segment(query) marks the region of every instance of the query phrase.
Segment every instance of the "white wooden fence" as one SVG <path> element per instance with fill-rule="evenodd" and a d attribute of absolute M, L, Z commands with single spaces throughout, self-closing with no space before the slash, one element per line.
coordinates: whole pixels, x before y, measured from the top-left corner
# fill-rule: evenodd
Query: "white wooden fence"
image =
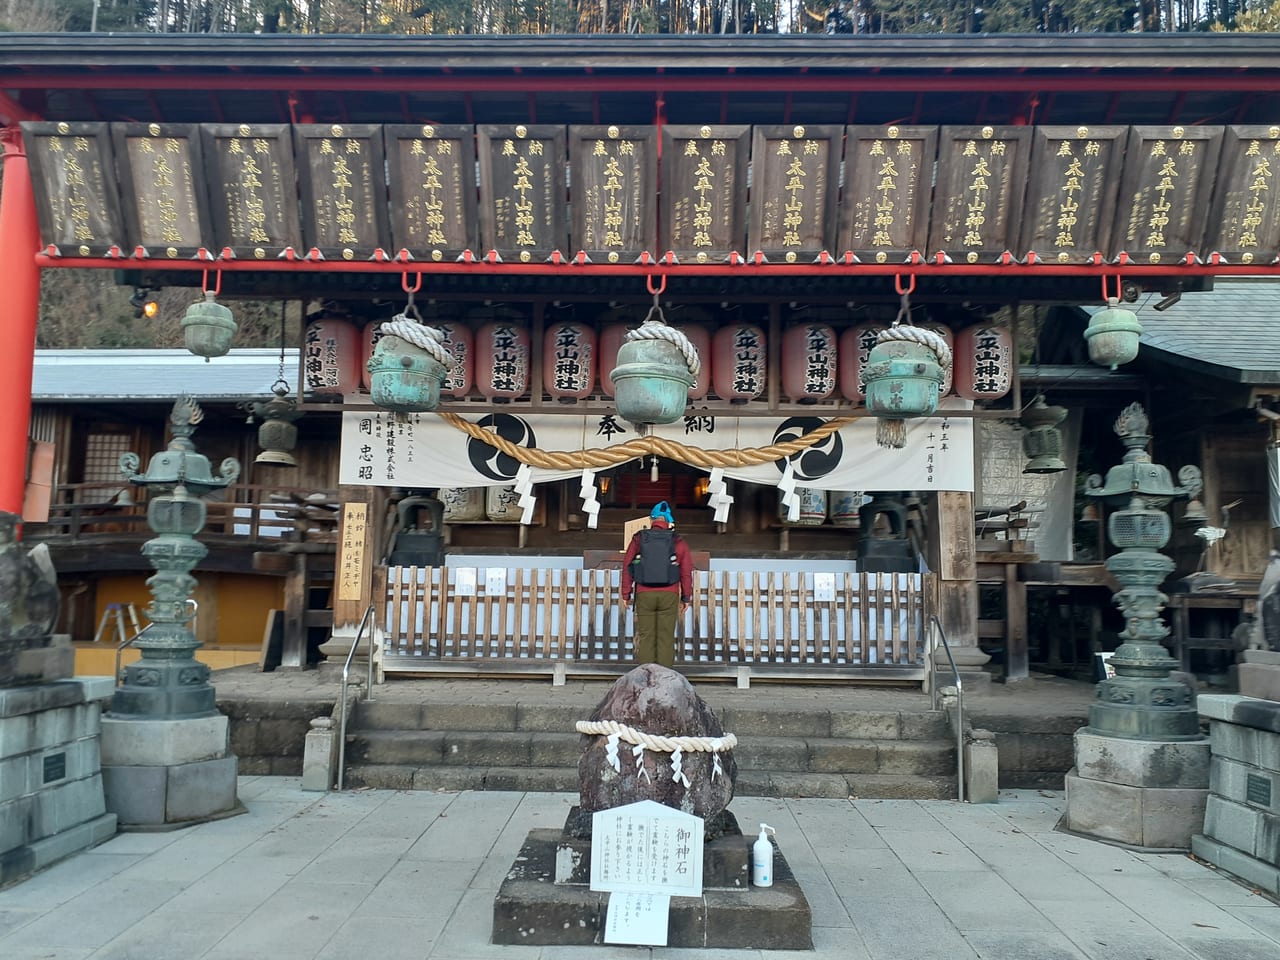
<path fill-rule="evenodd" d="M 822 574 L 787 572 L 695 571 L 693 601 L 677 632 L 677 662 L 681 669 L 712 673 L 747 665 L 757 674 L 914 679 L 922 676 L 931 574 Z M 446 667 L 456 670 L 548 672 L 556 662 L 607 669 L 611 663 L 622 669 L 633 660 L 631 616 L 620 607 L 618 570 L 393 567 L 388 570 L 386 604 L 380 615 L 384 635 L 383 662 L 387 671 L 429 671 Z"/>

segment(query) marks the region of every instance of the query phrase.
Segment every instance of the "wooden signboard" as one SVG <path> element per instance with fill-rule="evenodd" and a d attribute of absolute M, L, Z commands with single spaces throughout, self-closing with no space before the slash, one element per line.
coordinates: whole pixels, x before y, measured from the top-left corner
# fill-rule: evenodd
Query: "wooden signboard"
<path fill-rule="evenodd" d="M 296 190 L 291 127 L 286 124 L 223 124 L 201 125 L 216 253 L 229 249 L 239 258 L 274 259 L 288 248 L 304 254 Z"/>
<path fill-rule="evenodd" d="M 1112 250 L 1115 255 L 1123 252 L 1137 262 L 1168 265 L 1183 260 L 1188 253 L 1201 253 L 1210 196 L 1224 132 L 1224 127 L 1138 126 L 1129 129 L 1119 205 L 1113 230 Z"/>
<path fill-rule="evenodd" d="M 565 207 L 566 188 L 565 129 L 558 125 L 482 125 L 477 127 L 477 148 L 480 177 L 480 218 L 482 247 L 485 253 L 495 251 L 504 259 L 525 262 L 545 260 L 554 250 L 564 252 L 567 246 Z"/>
<path fill-rule="evenodd" d="M 928 216 L 937 143 L 937 127 L 891 126 L 849 126 L 846 133 L 844 192 L 840 210 L 839 240 L 832 255 L 851 252 L 861 260 L 880 263 L 902 261 L 913 251 L 925 252 L 928 240 Z"/>
<path fill-rule="evenodd" d="M 1271 264 L 1280 256 L 1280 125 L 1263 126 L 1233 126 L 1226 128 L 1204 249 L 1210 253 L 1217 252 L 1230 262 L 1248 264 Z"/>
<path fill-rule="evenodd" d="M 21 128 L 31 173 L 34 197 L 43 245 L 55 245 L 63 257 L 100 257 L 114 245 L 124 248 L 127 241 L 114 180 L 115 170 L 108 124 L 101 122 L 22 122 Z"/>
<path fill-rule="evenodd" d="M 478 225 L 476 221 L 476 153 L 473 127 L 465 125 L 427 125 L 389 125 L 384 128 L 388 165 L 391 202 L 391 233 L 394 252 L 406 250 L 416 258 L 438 262 L 456 259 L 464 250 L 479 251 Z"/>
<path fill-rule="evenodd" d="M 1127 128 L 1123 126 L 1081 126 L 1067 127 L 1034 127 L 1029 184 L 1020 240 L 1013 252 L 1020 258 L 1033 251 L 1040 260 L 1055 263 L 1085 263 L 1099 252 L 1110 258 L 1110 244 Z"/>
<path fill-rule="evenodd" d="M 338 561 L 338 578 L 337 601 L 358 601 L 362 599 L 365 576 L 366 547 L 369 533 L 368 524 L 368 503 L 347 502 L 342 505 L 341 538 Z"/>
<path fill-rule="evenodd" d="M 131 248 L 143 247 L 150 257 L 176 259 L 193 257 L 201 247 L 212 249 L 215 244 L 209 213 L 199 128 L 193 124 L 131 123 L 112 123 L 111 128 L 128 242 Z"/>
<path fill-rule="evenodd" d="M 641 252 L 654 253 L 657 240 L 657 139 L 654 127 L 570 126 L 569 131 L 570 177 L 571 186 L 570 251 L 583 251 L 595 262 L 634 262 Z"/>
<path fill-rule="evenodd" d="M 760 251 L 769 259 L 787 262 L 810 262 L 822 251 L 832 252 L 837 245 L 836 211 L 843 132 L 840 126 L 779 125 L 754 127 L 752 155 L 752 190 L 748 248 L 751 254 Z"/>
<path fill-rule="evenodd" d="M 391 244 L 389 233 L 382 130 L 375 124 L 321 124 L 293 126 L 300 189 L 304 244 L 309 250 L 315 248 L 327 259 L 356 260 L 369 258 L 379 249 L 389 253 Z"/>
<path fill-rule="evenodd" d="M 719 126 L 713 125 L 689 126 L 672 125 L 663 128 L 660 256 L 671 250 L 681 262 L 719 262 L 735 251 L 741 254 L 745 251 L 747 181 L 751 128 L 746 125 Z"/>
<path fill-rule="evenodd" d="M 928 253 L 944 252 L 956 262 L 968 263 L 989 262 L 1017 247 L 1023 197 L 1028 172 L 1031 131 L 1029 127 L 974 127 L 941 127 L 939 155 Z"/>

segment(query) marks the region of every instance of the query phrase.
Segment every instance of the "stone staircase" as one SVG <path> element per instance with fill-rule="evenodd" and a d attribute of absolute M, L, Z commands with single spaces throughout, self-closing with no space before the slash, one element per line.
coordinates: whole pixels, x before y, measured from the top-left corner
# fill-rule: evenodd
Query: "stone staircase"
<path fill-rule="evenodd" d="M 346 785 L 395 789 L 502 790 L 577 792 L 580 739 L 573 726 L 590 713 L 575 705 L 403 702 L 358 702 L 346 735 Z M 716 710 L 725 730 L 737 734 L 737 795 L 778 797 L 951 799 L 956 797 L 954 737 L 942 713 L 847 709 L 763 710 L 730 707 Z"/>

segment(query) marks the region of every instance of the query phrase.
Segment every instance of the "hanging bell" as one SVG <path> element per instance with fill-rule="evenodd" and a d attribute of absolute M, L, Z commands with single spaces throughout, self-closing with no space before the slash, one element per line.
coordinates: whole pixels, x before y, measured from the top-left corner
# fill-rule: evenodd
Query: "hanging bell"
<path fill-rule="evenodd" d="M 628 332 L 617 354 L 617 365 L 609 375 L 614 385 L 614 396 L 618 414 L 626 420 L 636 424 L 665 424 L 674 422 L 683 416 L 689 400 L 689 391 L 694 385 L 702 364 L 696 348 L 683 332 L 666 324 L 655 295 L 654 306 L 640 327 Z"/>
<path fill-rule="evenodd" d="M 190 353 L 207 358 L 226 356 L 238 327 L 232 313 L 228 308 L 216 302 L 214 292 L 205 290 L 203 301 L 196 301 L 188 307 L 181 322 L 185 345 Z"/>
<path fill-rule="evenodd" d="M 877 428 L 877 440 L 880 445 L 900 449 L 907 443 L 905 419 L 929 416 L 936 411 L 950 352 L 941 352 L 933 340 L 942 341 L 942 337 L 920 328 L 904 325 L 883 330 L 868 357 L 864 374 L 866 409 L 880 418 Z"/>
<path fill-rule="evenodd" d="M 1120 300 L 1108 297 L 1108 307 L 1093 315 L 1084 334 L 1087 343 L 1091 362 L 1114 370 L 1118 365 L 1132 361 L 1138 354 L 1140 337 L 1143 328 L 1135 313 L 1118 305 Z"/>
<path fill-rule="evenodd" d="M 1029 458 L 1022 472 L 1029 474 L 1048 474 L 1060 472 L 1066 469 L 1063 453 L 1063 437 L 1058 425 L 1064 420 L 1068 412 L 1066 408 L 1057 406 L 1048 406 L 1043 395 L 1037 395 L 1023 411 L 1020 420 L 1024 428 L 1022 440 L 1024 454 Z"/>
<path fill-rule="evenodd" d="M 438 409 L 441 390 L 454 360 L 442 343 L 443 335 L 441 331 L 412 321 L 402 315 L 382 324 L 382 334 L 367 365 L 370 375 L 370 394 L 375 405 L 399 412 L 429 412 Z"/>
<path fill-rule="evenodd" d="M 253 461 L 258 464 L 291 467 L 298 466 L 292 454 L 296 446 L 298 431 L 293 421 L 301 416 L 293 399 L 287 397 L 288 385 L 281 381 L 271 389 L 275 395 L 271 400 L 252 404 L 251 411 L 256 416 L 262 418 L 257 437 L 261 451 Z"/>

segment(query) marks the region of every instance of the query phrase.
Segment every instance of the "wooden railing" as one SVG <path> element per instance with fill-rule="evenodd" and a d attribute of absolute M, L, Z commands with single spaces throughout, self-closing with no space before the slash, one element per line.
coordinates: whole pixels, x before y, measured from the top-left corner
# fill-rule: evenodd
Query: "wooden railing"
<path fill-rule="evenodd" d="M 86 540 L 125 539 L 148 539 L 153 535 L 146 521 L 146 495 L 143 490 L 125 484 L 115 487 L 98 483 L 60 485 L 56 490 L 47 521 L 24 524 L 24 539 L 79 543 Z M 228 540 L 254 546 L 269 546 L 299 536 L 298 525 L 308 503 L 336 503 L 336 491 L 244 484 L 229 487 L 207 500 L 207 520 L 199 539 Z M 117 495 L 127 488 L 128 496 Z"/>
<path fill-rule="evenodd" d="M 813 573 L 695 571 L 693 601 L 677 632 L 677 665 L 701 672 L 730 672 L 738 666 L 766 666 L 770 672 L 831 676 L 873 676 L 915 679 L 923 677 L 924 639 L 932 577 L 926 574 L 832 574 L 824 589 L 816 589 Z M 389 671 L 428 671 L 440 668 L 547 672 L 558 662 L 603 666 L 627 664 L 633 660 L 631 618 L 618 604 L 619 575 L 617 570 L 493 568 L 488 569 L 392 567 L 388 572 L 386 606 L 381 619 L 385 626 L 384 665 Z"/>

